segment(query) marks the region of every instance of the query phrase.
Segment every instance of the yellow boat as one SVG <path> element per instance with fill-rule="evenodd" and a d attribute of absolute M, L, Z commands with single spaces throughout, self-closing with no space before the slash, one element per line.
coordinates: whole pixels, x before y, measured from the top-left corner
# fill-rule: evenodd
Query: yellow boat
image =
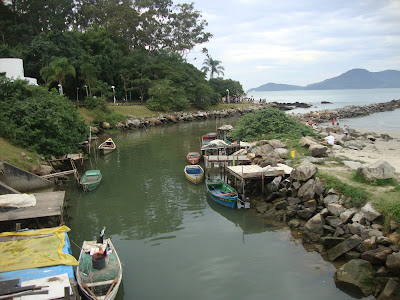
<path fill-rule="evenodd" d="M 195 184 L 197 184 L 201 182 L 203 180 L 204 176 L 204 172 L 203 168 L 199 165 L 187 165 L 184 170 L 186 178 L 191 182 Z"/>

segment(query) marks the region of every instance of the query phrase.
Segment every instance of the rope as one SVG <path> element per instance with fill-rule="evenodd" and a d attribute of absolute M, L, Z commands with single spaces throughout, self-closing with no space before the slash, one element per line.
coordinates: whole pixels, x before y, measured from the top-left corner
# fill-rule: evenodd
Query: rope
<path fill-rule="evenodd" d="M 82 248 L 75 243 L 71 238 L 70 241 L 82 251 Z"/>

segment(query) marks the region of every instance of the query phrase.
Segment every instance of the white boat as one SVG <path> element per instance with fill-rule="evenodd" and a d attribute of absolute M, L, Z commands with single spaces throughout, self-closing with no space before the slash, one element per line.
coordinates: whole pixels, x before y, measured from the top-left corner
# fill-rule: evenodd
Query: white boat
<path fill-rule="evenodd" d="M 191 182 L 195 184 L 197 184 L 201 182 L 203 180 L 204 176 L 204 172 L 203 168 L 199 165 L 187 165 L 184 170 L 186 178 Z"/>
<path fill-rule="evenodd" d="M 99 300 L 111 300 L 116 297 L 122 278 L 122 268 L 120 260 L 116 251 L 110 239 L 103 239 L 105 240 L 99 243 L 96 241 L 84 241 L 79 258 L 79 264 L 76 273 L 77 282 L 82 292 L 88 299 Z"/>
<path fill-rule="evenodd" d="M 108 139 L 101 144 L 100 144 L 98 148 L 102 154 L 106 154 L 110 153 L 116 149 L 116 146 L 114 142 L 111 138 L 108 138 Z"/>

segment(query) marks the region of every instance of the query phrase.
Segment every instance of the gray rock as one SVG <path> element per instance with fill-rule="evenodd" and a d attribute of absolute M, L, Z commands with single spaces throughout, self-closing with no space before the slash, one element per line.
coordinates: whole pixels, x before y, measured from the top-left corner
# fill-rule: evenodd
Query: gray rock
<path fill-rule="evenodd" d="M 303 147 L 309 147 L 309 146 L 314 144 L 318 144 L 315 140 L 315 139 L 309 136 L 305 137 L 302 137 L 299 142 Z"/>
<path fill-rule="evenodd" d="M 274 206 L 276 210 L 282 210 L 287 209 L 285 208 L 289 205 L 287 201 L 286 200 L 282 200 L 282 201 L 277 202 Z"/>
<path fill-rule="evenodd" d="M 364 177 L 364 179 L 371 182 L 372 181 L 379 179 L 383 179 L 394 178 L 395 168 L 385 161 L 379 161 L 379 162 L 366 166 L 359 168 L 358 171 L 359 174 Z"/>
<path fill-rule="evenodd" d="M 288 150 L 284 148 L 277 148 L 273 151 L 281 158 L 286 158 L 288 155 Z"/>
<path fill-rule="evenodd" d="M 329 194 L 324 198 L 324 202 L 325 206 L 327 206 L 331 203 L 338 203 L 340 198 L 338 195 L 334 194 Z"/>
<path fill-rule="evenodd" d="M 323 225 L 325 225 L 325 221 L 321 214 L 316 214 L 315 216 L 308 220 L 306 224 L 305 225 L 305 229 L 309 231 L 317 234 L 321 236 L 323 235 Z"/>
<path fill-rule="evenodd" d="M 399 276 L 400 274 L 400 252 L 395 252 L 397 253 L 393 253 L 388 256 L 386 262 L 386 267 L 388 271 L 392 274 L 396 276 Z"/>
<path fill-rule="evenodd" d="M 347 224 L 347 227 L 352 234 L 356 234 L 360 236 L 361 235 L 361 231 L 365 229 L 365 226 L 361 225 L 360 223 L 354 222 L 355 223 Z"/>
<path fill-rule="evenodd" d="M 303 160 L 307 160 L 311 163 L 316 164 L 323 164 L 325 162 L 325 158 L 321 157 L 316 157 L 308 156 Z"/>
<path fill-rule="evenodd" d="M 325 146 L 318 144 L 311 144 L 309 148 L 310 155 L 313 157 L 325 157 L 328 148 Z"/>
<path fill-rule="evenodd" d="M 296 214 L 299 218 L 306 220 L 310 219 L 312 217 L 313 213 L 305 209 L 301 209 L 303 210 L 298 210 Z"/>
<path fill-rule="evenodd" d="M 389 279 L 385 286 L 383 290 L 377 299 L 378 300 L 396 300 L 400 299 L 400 283 L 394 278 L 389 278 Z"/>
<path fill-rule="evenodd" d="M 314 181 L 314 191 L 316 195 L 320 195 L 325 191 L 325 187 L 323 183 L 322 182 L 318 176 Z"/>
<path fill-rule="evenodd" d="M 329 261 L 333 261 L 335 260 L 339 257 L 349 251 L 355 248 L 361 244 L 362 240 L 358 235 L 353 235 L 353 236 L 349 238 L 332 248 L 327 251 Z"/>
<path fill-rule="evenodd" d="M 381 231 L 374 229 L 369 228 L 367 229 L 361 230 L 361 238 L 364 239 L 364 240 L 374 236 L 379 237 L 379 236 L 383 236 L 383 233 Z"/>
<path fill-rule="evenodd" d="M 281 148 L 286 148 L 286 144 L 279 140 L 275 139 L 271 140 L 266 141 L 270 144 L 274 149 Z"/>
<path fill-rule="evenodd" d="M 344 212 L 345 212 L 346 209 L 340 204 L 336 203 L 329 203 L 327 207 L 328 211 L 334 216 L 338 216 L 337 217 Z"/>
<path fill-rule="evenodd" d="M 105 129 L 110 129 L 111 127 L 111 125 L 107 122 L 102 122 L 102 128 Z"/>
<path fill-rule="evenodd" d="M 298 204 L 302 202 L 301 201 L 300 199 L 296 197 L 297 198 L 293 197 L 288 197 L 287 200 L 289 205 L 294 208 L 297 207 Z"/>
<path fill-rule="evenodd" d="M 367 261 L 360 259 L 353 259 L 338 269 L 335 275 L 335 284 L 340 288 L 349 288 L 365 296 L 370 295 L 374 290 L 374 286 L 373 282 L 375 271 L 372 265 Z"/>
<path fill-rule="evenodd" d="M 352 222 L 361 224 L 365 224 L 365 216 L 363 212 L 362 211 L 358 211 L 357 214 L 356 212 L 352 218 Z"/>
<path fill-rule="evenodd" d="M 376 249 L 377 248 L 377 244 L 376 242 L 377 238 L 376 237 L 372 237 L 367 239 L 366 239 L 359 245 L 358 250 L 359 251 L 362 253 L 367 251 Z"/>
<path fill-rule="evenodd" d="M 351 208 L 347 210 L 340 214 L 340 218 L 343 223 L 345 224 L 349 222 L 350 220 L 354 215 L 357 211 L 357 209 L 353 208 Z"/>
<path fill-rule="evenodd" d="M 301 186 L 301 187 L 298 191 L 298 197 L 301 197 L 303 201 L 306 201 L 314 198 L 315 193 L 314 190 L 314 179 L 309 179 L 305 184 Z"/>
<path fill-rule="evenodd" d="M 269 157 L 271 153 L 274 153 L 274 149 L 271 145 L 267 144 L 259 146 L 258 146 L 252 149 L 251 152 L 252 153 L 253 153 L 257 156 L 265 157 Z"/>
<path fill-rule="evenodd" d="M 342 242 L 344 241 L 344 238 L 338 237 L 321 237 L 320 242 L 325 248 L 326 249 L 330 249 Z"/>
<path fill-rule="evenodd" d="M 346 260 L 359 259 L 361 257 L 361 253 L 360 253 L 356 251 L 350 251 L 346 253 L 345 256 Z"/>
<path fill-rule="evenodd" d="M 380 214 L 377 210 L 375 210 L 370 202 L 369 202 L 361 208 L 362 213 L 363 212 L 366 219 L 366 220 L 371 221 L 375 220 L 376 219 L 381 216 L 381 212 Z"/>
<path fill-rule="evenodd" d="M 326 222 L 331 226 L 335 228 L 342 226 L 342 221 L 338 218 L 333 216 L 329 216 L 325 218 Z"/>
<path fill-rule="evenodd" d="M 363 253 L 362 252 L 361 258 L 369 262 L 374 265 L 384 265 L 389 254 L 390 255 L 393 251 L 393 250 L 389 248 L 385 247 L 381 247 L 379 248 L 367 251 Z"/>
<path fill-rule="evenodd" d="M 299 220 L 297 219 L 291 219 L 288 223 L 288 225 L 292 228 L 298 228 L 301 224 Z"/>
<path fill-rule="evenodd" d="M 317 207 L 317 201 L 315 199 L 311 199 L 311 200 L 306 201 L 304 204 L 305 209 L 310 212 L 313 213 L 316 211 Z"/>
<path fill-rule="evenodd" d="M 380 236 L 378 237 L 377 238 L 377 243 L 378 245 L 389 246 L 393 244 L 393 241 L 389 238 L 384 236 Z"/>
<path fill-rule="evenodd" d="M 306 181 L 310 179 L 318 170 L 316 166 L 309 162 L 305 160 L 296 168 L 294 170 L 292 174 L 293 174 L 293 178 L 300 181 Z"/>

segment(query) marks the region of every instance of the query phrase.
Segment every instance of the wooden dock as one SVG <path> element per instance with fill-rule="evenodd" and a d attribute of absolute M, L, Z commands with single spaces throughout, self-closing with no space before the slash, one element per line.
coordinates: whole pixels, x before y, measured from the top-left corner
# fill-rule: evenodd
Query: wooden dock
<path fill-rule="evenodd" d="M 63 203 L 64 205 L 65 191 L 58 191 L 56 192 L 35 193 L 33 194 L 36 198 L 36 206 L 32 207 L 19 208 L 12 210 L 0 213 L 0 221 L 9 221 L 27 219 L 43 217 L 59 216 L 60 220 L 60 223 L 62 223 Z"/>

